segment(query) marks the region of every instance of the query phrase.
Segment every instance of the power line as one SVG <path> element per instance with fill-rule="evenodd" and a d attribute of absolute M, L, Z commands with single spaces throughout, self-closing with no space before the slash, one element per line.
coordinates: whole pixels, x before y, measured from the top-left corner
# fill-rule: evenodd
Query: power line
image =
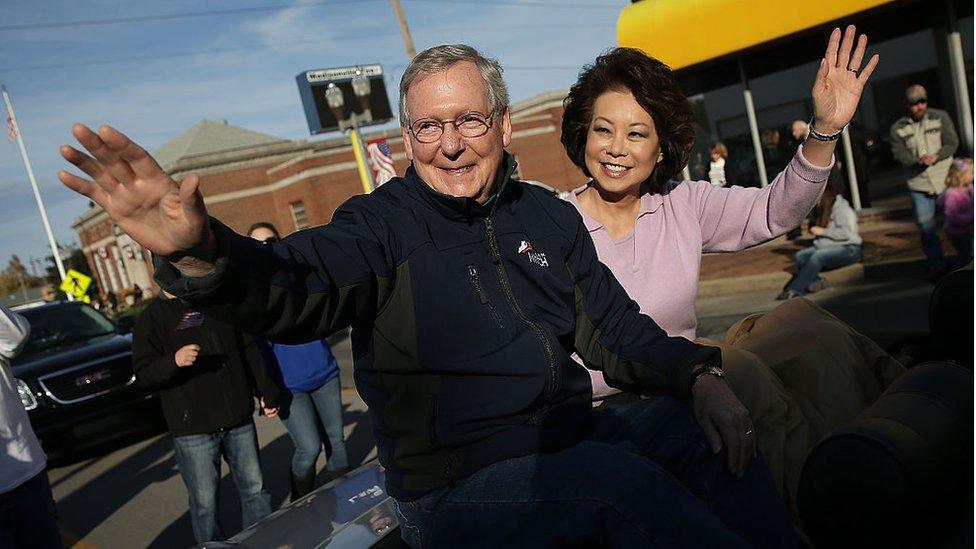
<path fill-rule="evenodd" d="M 605 9 L 620 10 L 622 6 L 614 6 L 602 4 L 562 2 L 555 3 L 536 0 L 524 0 L 520 1 L 510 0 L 495 0 L 491 1 L 473 0 L 402 0 L 405 2 L 422 2 L 448 4 L 470 4 L 482 6 L 502 5 L 506 6 L 527 7 L 542 7 L 572 9 Z"/>
<path fill-rule="evenodd" d="M 98 19 L 65 21 L 6 25 L 0 25 L 0 31 L 8 31 L 29 30 L 106 25 L 125 23 L 157 21 L 164 21 L 203 17 L 233 15 L 262 12 L 283 11 L 313 7 L 362 3 L 366 1 L 376 2 L 381 0 L 319 0 L 287 5 L 256 6 L 250 7 L 165 14 L 149 14 L 145 15 Z"/>
<path fill-rule="evenodd" d="M 255 6 L 249 7 L 161 14 L 154 14 L 98 19 L 0 25 L 0 32 L 94 26 L 128 23 L 170 21 L 200 17 L 227 16 L 266 12 L 284 11 L 314 7 L 356 4 L 367 2 L 377 2 L 382 0 L 318 0 L 286 5 Z M 557 9 L 607 9 L 620 10 L 619 6 L 612 6 L 583 3 L 554 3 L 537 0 L 527 0 L 519 2 L 510 0 L 497 0 L 490 2 L 478 0 L 403 0 L 407 2 L 421 2 L 447 4 L 469 4 L 483 6 L 547 7 Z"/>
<path fill-rule="evenodd" d="M 329 43 L 336 40 L 362 37 L 362 33 L 332 36 L 327 39 L 314 39 L 280 42 L 273 44 L 245 46 L 240 47 L 176 52 L 165 54 L 159 54 L 123 57 L 109 59 L 22 66 L 0 67 L 0 73 L 28 72 L 35 71 L 110 65 L 171 59 L 184 57 L 216 55 L 239 52 L 253 52 L 257 50 L 266 50 L 276 46 L 291 46 L 303 44 L 312 45 Z M 483 31 L 493 32 L 501 30 L 533 30 L 550 28 L 559 29 L 586 28 L 584 29 L 612 28 L 612 25 L 508 25 L 502 28 L 496 27 L 469 27 L 464 30 L 468 32 Z M 395 32 L 387 33 L 374 33 L 370 36 L 396 36 Z M 425 34 L 443 29 L 422 29 L 418 34 Z M 524 69 L 513 66 L 504 68 L 508 70 L 522 70 Z M 568 67 L 538 67 L 544 70 Z M 530 70 L 530 66 L 523 70 Z"/>

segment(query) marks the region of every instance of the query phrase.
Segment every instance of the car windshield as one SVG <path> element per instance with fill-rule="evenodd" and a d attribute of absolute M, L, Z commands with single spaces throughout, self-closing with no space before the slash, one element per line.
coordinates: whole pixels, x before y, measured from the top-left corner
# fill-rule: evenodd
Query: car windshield
<path fill-rule="evenodd" d="M 68 304 L 28 309 L 19 312 L 30 322 L 31 329 L 29 338 L 21 353 L 21 357 L 70 343 L 115 333 L 115 325 L 102 314 L 88 306 L 80 303 L 68 303 Z"/>

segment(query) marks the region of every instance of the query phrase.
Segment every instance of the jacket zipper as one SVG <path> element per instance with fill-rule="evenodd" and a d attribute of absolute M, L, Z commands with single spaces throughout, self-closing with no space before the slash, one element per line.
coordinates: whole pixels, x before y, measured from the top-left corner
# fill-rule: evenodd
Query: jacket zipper
<path fill-rule="evenodd" d="M 529 319 L 521 309 L 516 300 L 500 257 L 491 217 L 485 217 L 484 220 L 491 253 L 492 260 L 499 277 L 503 291 L 516 316 L 519 320 L 533 329 L 543 346 L 549 362 L 550 383 L 546 393 L 547 398 L 551 398 L 555 392 L 556 380 L 555 357 L 549 342 L 540 326 Z"/>
<path fill-rule="evenodd" d="M 504 328 L 500 317 L 491 302 L 481 283 L 476 267 L 472 264 L 467 266 L 470 281 L 477 293 L 479 300 L 482 305 L 486 306 L 495 323 L 498 328 Z"/>

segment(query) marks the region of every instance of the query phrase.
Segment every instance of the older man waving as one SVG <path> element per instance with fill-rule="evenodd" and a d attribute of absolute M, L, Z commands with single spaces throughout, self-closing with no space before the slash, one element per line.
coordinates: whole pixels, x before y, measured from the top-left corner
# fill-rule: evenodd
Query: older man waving
<path fill-rule="evenodd" d="M 750 460 L 755 450 L 749 416 L 721 379 L 719 350 L 668 336 L 632 302 L 598 258 L 580 218 L 572 206 L 512 178 L 516 163 L 504 150 L 511 138 L 508 96 L 498 63 L 461 44 L 422 51 L 405 71 L 400 88 L 402 134 L 412 165 L 403 179 L 395 179 L 368 196 L 355 196 L 337 210 L 331 223 L 264 246 L 207 217 L 195 175 L 174 183 L 145 151 L 113 128 L 102 127 L 97 134 L 78 124 L 72 132 L 89 154 L 64 145 L 62 155 L 94 180 L 60 172 L 63 183 L 100 204 L 130 236 L 157 254 L 157 278 L 164 289 L 251 333 L 286 343 L 308 341 L 352 325 L 356 384 L 371 413 L 381 463 L 386 467 L 387 490 L 399 503 L 404 538 L 413 546 L 545 546 L 566 542 L 634 546 L 781 547 L 795 544 L 786 512 L 761 461 Z M 594 412 L 591 408 L 589 375 L 570 358 L 574 351 L 618 387 L 673 395 Z M 726 454 L 710 449 L 687 401 L 693 399 L 705 424 L 721 434 Z"/>

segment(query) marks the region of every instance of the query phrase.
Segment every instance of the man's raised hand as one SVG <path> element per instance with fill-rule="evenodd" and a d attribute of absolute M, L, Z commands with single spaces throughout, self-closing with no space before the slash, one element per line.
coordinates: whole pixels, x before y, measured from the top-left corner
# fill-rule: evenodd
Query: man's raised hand
<path fill-rule="evenodd" d="M 215 249 L 213 234 L 210 229 L 202 196 L 198 190 L 199 180 L 193 173 L 178 183 L 166 174 L 145 150 L 116 129 L 103 125 L 96 133 L 83 124 L 74 124 L 72 134 L 88 154 L 68 145 L 61 146 L 60 154 L 92 179 L 85 179 L 63 170 L 58 173 L 59 179 L 71 189 L 89 198 L 103 208 L 125 233 L 155 254 L 177 258 L 188 256 L 204 262 L 212 262 Z"/>

